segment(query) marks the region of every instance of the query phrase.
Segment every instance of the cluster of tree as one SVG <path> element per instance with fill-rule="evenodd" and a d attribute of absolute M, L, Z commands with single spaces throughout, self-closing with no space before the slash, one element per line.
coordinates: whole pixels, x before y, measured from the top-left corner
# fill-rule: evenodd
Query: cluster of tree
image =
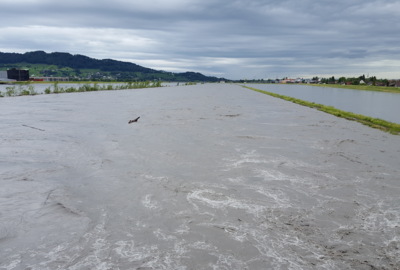
<path fill-rule="evenodd" d="M 367 77 L 364 75 L 362 75 L 358 77 L 343 77 L 335 78 L 334 76 L 327 78 L 323 78 L 313 77 L 312 79 L 313 81 L 317 81 L 321 83 L 332 84 L 348 84 L 352 85 L 367 84 L 377 86 L 375 85 L 384 86 L 388 86 L 390 85 L 390 81 L 386 79 L 378 79 L 374 76 Z"/>
<path fill-rule="evenodd" d="M 208 81 L 215 82 L 223 79 L 210 76 L 206 76 L 202 74 L 193 72 L 177 73 L 168 72 L 151 69 L 133 63 L 120 61 L 109 59 L 98 60 L 82 55 L 74 55 L 67 53 L 55 52 L 51 53 L 47 53 L 43 51 L 35 51 L 22 54 L 16 53 L 4 53 L 0 52 L 0 65 L 4 67 L 7 65 L 9 68 L 16 67 L 21 67 L 21 64 L 35 64 L 54 65 L 58 67 L 58 70 L 68 67 L 71 71 L 63 71 L 63 75 L 67 77 L 72 77 L 76 79 L 96 79 L 100 80 L 106 78 L 112 78 L 116 80 L 158 80 L 158 79 L 170 81 Z M 60 73 L 57 71 L 52 71 L 46 70 L 40 73 L 43 76 L 51 76 Z M 86 69 L 97 70 L 89 75 L 82 71 Z"/>

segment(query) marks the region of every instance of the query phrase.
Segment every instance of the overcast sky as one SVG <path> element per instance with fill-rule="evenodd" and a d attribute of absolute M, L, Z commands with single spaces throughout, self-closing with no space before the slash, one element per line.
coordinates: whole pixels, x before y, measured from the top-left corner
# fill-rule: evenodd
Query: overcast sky
<path fill-rule="evenodd" d="M 108 58 L 131 62 L 154 69 L 176 72 L 193 71 L 209 75 L 231 79 L 251 79 L 293 77 L 359 76 L 363 74 L 383 78 L 400 78 L 400 0 L 186 0 L 71 0 L 65 1 L 43 0 L 0 0 L 0 52 L 23 52 L 38 50 L 49 52 L 66 52 L 85 55 L 98 59 Z"/>

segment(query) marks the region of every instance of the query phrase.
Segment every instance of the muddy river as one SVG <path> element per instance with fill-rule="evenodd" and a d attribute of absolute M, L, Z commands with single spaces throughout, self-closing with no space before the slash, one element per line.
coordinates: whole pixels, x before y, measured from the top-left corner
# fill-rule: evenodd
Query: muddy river
<path fill-rule="evenodd" d="M 41 269 L 334 269 L 400 269 L 400 136 L 392 135 L 340 118 L 229 84 L 205 84 L 193 86 L 0 98 L 0 269 Z M 131 124 L 127 122 L 140 116 L 139 120 Z"/>

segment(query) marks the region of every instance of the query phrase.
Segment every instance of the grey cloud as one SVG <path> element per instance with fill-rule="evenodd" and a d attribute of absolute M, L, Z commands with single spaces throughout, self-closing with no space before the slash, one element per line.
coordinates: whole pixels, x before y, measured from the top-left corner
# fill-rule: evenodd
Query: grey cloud
<path fill-rule="evenodd" d="M 46 0 L 36 1 L 25 1 L 25 7 L 21 10 L 22 0 L 17 4 L 12 1 L 4 1 L 0 15 L 6 23 L 0 26 L 0 51 L 15 51 L 39 49 L 50 51 L 68 51 L 98 58 L 112 58 L 140 63 L 151 63 L 153 68 L 159 69 L 200 71 L 206 74 L 217 74 L 230 78 L 265 76 L 272 73 L 283 75 L 309 74 L 325 72 L 338 72 L 342 75 L 353 73 L 355 68 L 353 64 L 355 60 L 372 67 L 386 60 L 398 59 L 398 51 L 400 23 L 396 16 L 400 3 L 393 0 L 340 0 L 336 1 L 290 0 L 269 1 L 261 0 L 190 0 L 174 0 L 168 1 L 156 0 L 143 2 L 122 0 L 108 1 L 73 0 L 60 2 Z M 387 74 L 393 76 L 394 72 L 389 68 Z M 24 35 L 18 35 L 14 33 L 23 31 Z M 375 59 L 371 63 L 367 59 Z M 231 64 L 236 59 L 236 65 Z"/>

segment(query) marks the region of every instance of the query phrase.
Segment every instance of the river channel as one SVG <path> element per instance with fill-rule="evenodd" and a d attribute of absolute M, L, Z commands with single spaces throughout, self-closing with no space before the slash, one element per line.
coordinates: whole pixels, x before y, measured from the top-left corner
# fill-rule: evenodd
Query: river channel
<path fill-rule="evenodd" d="M 334 107 L 338 109 L 363 115 L 381 119 L 396 123 L 400 123 L 400 94 L 395 93 L 391 93 L 371 91 L 365 91 L 346 89 L 320 87 L 305 85 L 264 84 L 245 84 L 247 86 L 271 92 L 296 98 L 304 100 Z"/>
<path fill-rule="evenodd" d="M 174 270 L 249 269 L 301 270 L 306 269 L 331 270 L 376 269 L 389 270 L 400 269 L 400 137 L 325 113 L 230 84 L 206 84 L 117 91 L 105 91 L 0 98 L 0 269 L 17 270 L 158 269 Z M 128 121 L 140 117 L 139 121 L 128 125 Z"/>

